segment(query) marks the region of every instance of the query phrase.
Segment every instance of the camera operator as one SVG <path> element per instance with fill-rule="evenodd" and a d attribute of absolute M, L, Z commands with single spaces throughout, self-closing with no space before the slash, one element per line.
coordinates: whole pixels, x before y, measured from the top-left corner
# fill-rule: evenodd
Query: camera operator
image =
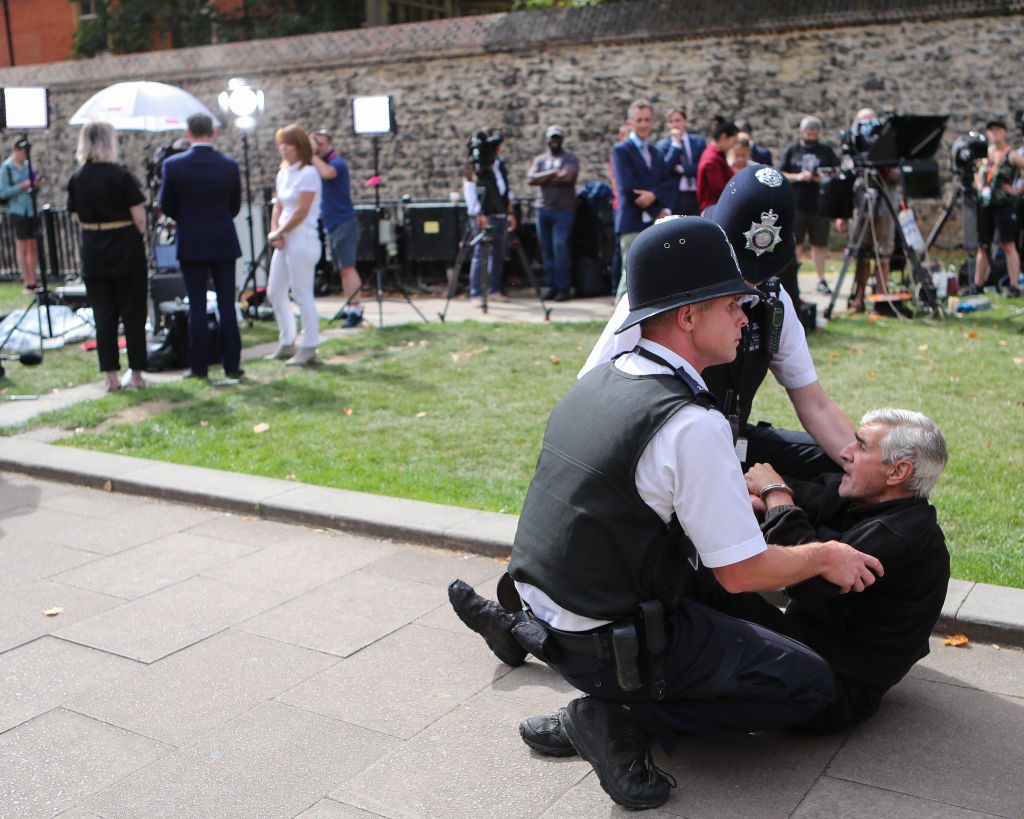
<path fill-rule="evenodd" d="M 974 290 L 981 293 L 987 281 L 990 267 L 989 251 L 997 235 L 1005 256 L 1008 279 L 1008 292 L 1011 297 L 1019 297 L 1020 258 L 1016 246 L 1018 227 L 1017 210 L 1013 184 L 1017 169 L 1024 168 L 1024 156 L 1011 149 L 1007 141 L 1007 128 L 1004 121 L 995 119 L 985 123 L 988 142 L 988 157 L 977 173 L 975 181 L 978 188 L 978 222 L 979 244 L 977 253 Z"/>
<path fill-rule="evenodd" d="M 785 149 L 778 168 L 793 185 L 796 198 L 796 212 L 795 231 L 797 247 L 797 260 L 799 264 L 802 245 L 805 237 L 809 239 L 813 261 L 818 280 L 817 292 L 827 295 L 831 293 L 831 289 L 825 279 L 825 265 L 829 233 L 829 218 L 819 212 L 819 183 L 821 178 L 817 169 L 824 167 L 839 167 L 840 161 L 833 148 L 819 140 L 822 123 L 817 116 L 807 116 L 801 120 L 799 128 L 799 139 Z"/>
<path fill-rule="evenodd" d="M 872 260 L 874 260 L 877 293 L 887 293 L 891 257 L 894 251 L 896 226 L 893 216 L 879 199 L 884 194 L 894 201 L 899 201 L 899 170 L 895 168 L 878 168 L 873 183 L 865 186 L 864 176 L 858 176 L 853 187 L 855 207 L 849 227 L 844 219 L 836 219 L 837 230 L 845 232 L 848 226 L 851 243 L 861 236 L 860 243 L 853 249 L 856 255 L 855 291 L 848 306 L 852 312 L 863 312 L 866 286 Z M 878 115 L 873 109 L 865 108 L 857 112 L 850 131 L 856 141 L 861 134 L 868 138 L 879 125 Z"/>
<path fill-rule="evenodd" d="M 38 263 L 39 218 L 32 197 L 32 191 L 39 188 L 46 180 L 32 172 L 32 180 L 27 160 L 28 142 L 24 137 L 13 142 L 10 157 L 0 165 L 0 198 L 6 205 L 14 228 L 17 260 L 26 293 L 35 292 Z"/>
<path fill-rule="evenodd" d="M 469 161 L 466 166 L 463 190 L 474 241 L 483 231 L 490 230 L 490 237 L 475 243 L 470 270 L 470 298 L 483 302 L 482 265 L 488 264 L 487 299 L 491 301 L 508 301 L 502 290 L 502 275 L 506 251 L 507 233 L 516 227 L 505 165 L 498 155 L 503 141 L 502 134 L 492 130 L 479 132 L 468 141 Z"/>

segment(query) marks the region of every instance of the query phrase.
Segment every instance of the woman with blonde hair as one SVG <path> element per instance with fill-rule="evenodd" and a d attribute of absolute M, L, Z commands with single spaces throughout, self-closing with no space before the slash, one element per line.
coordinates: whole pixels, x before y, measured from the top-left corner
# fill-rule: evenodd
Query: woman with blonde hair
<path fill-rule="evenodd" d="M 276 201 L 272 213 L 268 243 L 275 249 L 271 261 L 267 292 L 279 329 L 279 347 L 268 359 L 285 359 L 288 366 L 314 364 L 319 340 L 319 320 L 314 299 L 315 266 L 321 253 L 317 227 L 319 215 L 322 183 L 320 175 L 312 164 L 312 150 L 310 138 L 305 130 L 295 123 L 276 130 L 275 139 L 283 162 L 276 179 Z M 302 327 L 301 340 L 297 346 L 297 327 L 288 294 L 290 287 L 292 297 L 299 305 Z"/>
<path fill-rule="evenodd" d="M 80 167 L 68 181 L 68 211 L 76 214 L 81 227 L 81 256 L 82 276 L 94 315 L 99 366 L 104 375 L 107 391 L 114 391 L 122 387 L 139 388 L 145 386 L 142 375 L 147 363 L 145 323 L 147 316 L 147 267 L 143 235 L 145 228 L 144 195 L 131 173 L 118 162 L 118 140 L 116 130 L 106 122 L 93 122 L 81 127 L 76 154 Z M 124 379 L 119 378 L 118 324 L 123 322 L 129 368 Z"/>

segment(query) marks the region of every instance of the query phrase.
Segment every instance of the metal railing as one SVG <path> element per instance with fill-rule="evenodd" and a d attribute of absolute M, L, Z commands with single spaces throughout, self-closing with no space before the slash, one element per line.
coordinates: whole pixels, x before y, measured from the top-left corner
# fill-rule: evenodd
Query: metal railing
<path fill-rule="evenodd" d="M 52 285 L 79 278 L 81 265 L 80 252 L 80 228 L 77 222 L 65 208 L 58 208 L 47 205 L 40 208 L 42 244 L 42 251 L 40 255 L 40 265 L 44 267 Z M 17 262 L 14 227 L 10 214 L 5 209 L 0 211 L 0 280 L 18 280 L 20 276 Z"/>

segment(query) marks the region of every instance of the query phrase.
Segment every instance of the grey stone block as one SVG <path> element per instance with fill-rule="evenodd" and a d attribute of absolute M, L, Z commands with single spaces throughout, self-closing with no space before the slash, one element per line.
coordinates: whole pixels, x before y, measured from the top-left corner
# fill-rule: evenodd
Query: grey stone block
<path fill-rule="evenodd" d="M 187 648 L 149 666 L 138 667 L 101 689 L 97 687 L 70 698 L 67 703 L 73 710 L 175 746 L 180 746 L 242 712 L 251 708 L 329 667 L 337 658 L 232 630 L 228 630 Z"/>
<path fill-rule="evenodd" d="M 952 678 L 947 684 L 914 679 L 905 679 L 887 695 L 877 716 L 859 726 L 836 755 L 828 769 L 829 776 L 979 811 L 1017 817 L 1024 816 L 1024 793 L 1019 772 L 1024 769 L 1024 751 L 1020 742 L 1024 732 L 1024 713 L 1019 700 L 959 686 Z"/>
<path fill-rule="evenodd" d="M 54 578 L 59 582 L 130 600 L 169 586 L 193 576 L 209 567 L 230 561 L 251 552 L 254 548 L 195 535 L 188 533 L 175 533 L 63 573 Z"/>
<path fill-rule="evenodd" d="M 1015 645 L 1024 645 L 1024 590 L 977 583 L 973 587 L 960 608 L 957 617 L 958 627 L 976 640 L 1011 643 Z"/>
<path fill-rule="evenodd" d="M 44 637 L 0 655 L 0 732 L 66 703 L 77 694 L 95 687 L 105 689 L 137 666 L 132 661 L 49 637 Z"/>
<path fill-rule="evenodd" d="M 292 486 L 290 490 L 267 500 L 261 509 L 268 518 L 307 525 L 340 529 L 348 532 L 430 545 L 442 545 L 445 531 L 475 514 L 472 510 L 343 490 L 309 486 Z"/>
<path fill-rule="evenodd" d="M 62 709 L 56 709 L 0 735 L 0 769 L 5 773 L 0 779 L 0 802 L 5 816 L 27 819 L 52 816 L 164 755 L 169 749 L 156 742 Z"/>
<path fill-rule="evenodd" d="M 366 571 L 447 588 L 448 584 L 457 577 L 473 585 L 487 579 L 504 570 L 504 566 L 501 562 L 464 553 L 406 545 L 399 550 L 365 567 Z"/>
<path fill-rule="evenodd" d="M 397 737 L 408 739 L 456 707 L 510 669 L 496 661 L 482 641 L 474 635 L 462 636 L 409 624 L 313 678 L 296 686 L 279 697 L 279 701 Z"/>
<path fill-rule="evenodd" d="M 832 819 L 855 819 L 859 817 L 884 817 L 888 819 L 983 819 L 992 815 L 964 809 L 942 802 L 871 787 L 825 776 L 818 781 L 792 815 L 793 819 L 818 819 L 823 816 Z"/>
<path fill-rule="evenodd" d="M 288 526 L 274 542 L 266 545 L 266 538 L 250 539 L 250 543 L 264 547 L 249 555 L 207 570 L 203 573 L 245 587 L 273 589 L 292 594 L 302 593 L 394 553 L 398 547 L 383 542 L 331 533 L 317 533 L 295 526 Z M 265 521 L 259 526 L 284 526 Z M 203 526 L 191 531 L 206 532 L 210 528 Z"/>
<path fill-rule="evenodd" d="M 3 616 L 0 620 L 0 652 L 67 627 L 72 624 L 117 606 L 124 602 L 119 599 L 44 580 L 3 592 Z M 60 607 L 64 611 L 53 617 L 43 616 L 42 611 Z"/>
<path fill-rule="evenodd" d="M 915 665 L 909 675 L 920 679 L 977 688 L 984 691 L 1024 698 L 1024 650 L 1012 647 L 994 648 L 991 644 L 972 643 L 964 647 L 945 646 L 942 638 L 933 637 L 930 641 L 931 653 Z"/>
<path fill-rule="evenodd" d="M 360 817 L 373 817 L 377 814 L 370 814 L 358 808 L 329 799 L 323 799 L 298 815 L 295 819 L 360 819 Z"/>
<path fill-rule="evenodd" d="M 28 441 L 24 439 L 0 437 L 0 469 L 5 468 L 25 474 L 66 483 L 101 488 L 108 481 L 128 474 L 145 465 L 146 461 L 125 456 Z"/>
<path fill-rule="evenodd" d="M 274 592 L 240 588 L 212 578 L 194 577 L 60 630 L 59 636 L 65 639 L 149 663 L 205 638 L 275 605 L 288 596 Z"/>
<path fill-rule="evenodd" d="M 519 704 L 482 693 L 429 727 L 360 774 L 347 785 L 330 792 L 328 797 L 386 816 L 502 817 L 510 819 L 537 815 L 539 806 L 552 804 L 591 771 L 590 765 L 577 758 L 563 759 L 539 758 L 523 746 L 517 730 L 518 722 L 527 715 Z"/>
<path fill-rule="evenodd" d="M 357 570 L 249 620 L 239 626 L 243 631 L 342 656 L 347 656 L 413 620 L 436 606 L 440 592 L 436 587 L 382 576 Z"/>
<path fill-rule="evenodd" d="M 161 817 L 170 819 L 239 817 L 277 819 L 298 814 L 322 798 L 327 791 L 345 783 L 394 747 L 396 740 L 357 727 L 275 703 L 262 704 L 199 739 L 181 751 L 168 756 L 85 801 L 82 806 L 103 815 Z"/>

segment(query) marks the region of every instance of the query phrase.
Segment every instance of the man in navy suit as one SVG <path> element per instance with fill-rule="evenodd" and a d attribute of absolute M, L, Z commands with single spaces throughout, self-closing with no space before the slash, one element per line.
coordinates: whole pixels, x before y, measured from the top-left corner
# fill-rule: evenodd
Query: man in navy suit
<path fill-rule="evenodd" d="M 685 109 L 680 107 L 669 112 L 666 119 L 670 134 L 658 142 L 656 146 L 664 159 L 671 175 L 678 180 L 678 190 L 672 212 L 678 215 L 699 215 L 696 192 L 696 180 L 699 160 L 706 146 L 706 141 L 702 136 L 689 133 L 687 129 L 688 118 Z"/>
<path fill-rule="evenodd" d="M 652 106 L 645 99 L 633 101 L 628 110 L 627 124 L 631 129 L 629 135 L 612 149 L 612 166 L 619 198 L 619 208 L 615 216 L 615 229 L 619 239 L 623 269 L 618 295 L 624 294 L 626 287 L 625 267 L 628 251 L 637 235 L 662 215 L 669 215 L 675 201 L 677 185 L 659 151 L 649 141 L 654 122 Z"/>
<path fill-rule="evenodd" d="M 228 378 L 241 378 L 240 360 L 241 344 L 235 309 L 235 268 L 241 251 L 233 218 L 240 211 L 241 187 L 238 163 L 213 149 L 215 130 L 210 116 L 199 113 L 188 117 L 186 135 L 191 145 L 190 151 L 168 158 L 163 165 L 159 204 L 161 211 L 175 220 L 177 227 L 177 254 L 189 299 L 189 346 L 192 377 L 207 378 L 209 363 L 209 331 L 206 306 L 207 281 L 212 280 L 217 299 L 220 322 L 221 361 Z"/>

